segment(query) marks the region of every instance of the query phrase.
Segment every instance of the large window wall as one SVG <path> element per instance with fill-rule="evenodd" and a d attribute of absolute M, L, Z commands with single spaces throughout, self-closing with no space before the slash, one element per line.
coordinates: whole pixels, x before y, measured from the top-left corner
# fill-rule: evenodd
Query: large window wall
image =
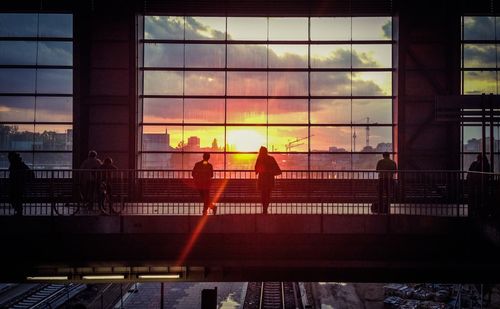
<path fill-rule="evenodd" d="M 464 16 L 462 22 L 462 94 L 469 95 L 493 94 L 499 95 L 499 87 L 500 17 L 484 16 Z M 481 123 L 465 123 L 461 126 L 462 130 L 462 169 L 467 170 L 470 165 L 481 152 L 483 143 Z M 493 131 L 494 141 L 495 171 L 500 171 L 500 123 L 494 123 Z M 490 140 L 490 128 L 488 125 L 485 130 L 486 136 L 485 146 L 488 159 L 491 152 L 489 138 Z"/>
<path fill-rule="evenodd" d="M 71 14 L 32 14 L 0 13 L 0 168 L 8 168 L 7 152 L 17 150 L 28 165 L 38 169 L 72 168 L 73 120 L 73 19 Z"/>
<path fill-rule="evenodd" d="M 143 55 L 140 60 L 141 88 L 139 103 L 139 167 L 147 169 L 191 169 L 203 152 L 211 152 L 215 169 L 252 169 L 260 145 L 266 146 L 284 170 L 373 169 L 382 152 L 393 152 L 393 102 L 392 25 L 390 17 L 339 17 L 305 18 L 145 16 L 143 37 L 140 41 Z"/>

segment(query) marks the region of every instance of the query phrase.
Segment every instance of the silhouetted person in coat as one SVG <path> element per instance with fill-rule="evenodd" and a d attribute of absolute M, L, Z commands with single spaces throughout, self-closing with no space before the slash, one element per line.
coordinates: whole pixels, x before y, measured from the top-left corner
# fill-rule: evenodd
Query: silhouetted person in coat
<path fill-rule="evenodd" d="M 93 150 L 90 150 L 86 159 L 81 163 L 80 169 L 85 170 L 80 173 L 81 188 L 83 200 L 89 203 L 93 203 L 96 196 L 97 186 L 96 173 L 92 170 L 96 170 L 101 167 L 102 163 L 97 157 L 97 152 Z"/>
<path fill-rule="evenodd" d="M 487 211 L 486 207 L 488 202 L 489 192 L 489 179 L 488 175 L 480 174 L 481 172 L 486 173 L 491 171 L 491 167 L 487 158 L 486 155 L 478 154 L 476 160 L 472 162 L 469 168 L 469 172 L 473 172 L 467 174 L 467 183 L 469 191 L 469 204 L 470 206 L 469 213 L 473 215 L 483 214 L 483 212 Z"/>
<path fill-rule="evenodd" d="M 23 198 L 27 184 L 33 174 L 29 167 L 23 162 L 18 152 L 8 152 L 8 159 L 10 163 L 9 170 L 9 199 L 11 204 L 15 211 L 15 216 L 22 216 L 23 212 L 22 205 L 23 207 Z"/>
<path fill-rule="evenodd" d="M 117 177 L 117 173 L 116 171 L 118 168 L 113 164 L 113 160 L 109 157 L 108 157 L 104 159 L 103 164 L 97 169 L 99 169 L 99 173 L 98 177 L 99 181 L 99 186 L 105 186 L 105 188 L 98 187 L 100 188 L 100 190 L 106 189 L 108 195 L 110 200 L 110 203 L 112 203 L 112 189 L 113 185 L 112 184 L 113 180 Z"/>
<path fill-rule="evenodd" d="M 267 214 L 269 205 L 271 198 L 271 193 L 274 186 L 274 177 L 281 174 L 281 170 L 273 156 L 268 155 L 268 151 L 267 148 L 262 146 L 259 151 L 255 166 L 255 171 L 258 176 L 257 185 L 258 188 L 261 193 L 261 198 L 263 209 L 263 214 Z"/>
<path fill-rule="evenodd" d="M 204 204 L 202 215 L 207 215 L 208 208 L 212 208 L 213 214 L 216 214 L 216 206 L 212 204 L 210 196 L 210 188 L 213 176 L 213 166 L 208 162 L 210 158 L 210 153 L 203 153 L 203 160 L 196 163 L 192 171 L 192 176 L 194 179 L 195 188 L 198 190 Z"/>
<path fill-rule="evenodd" d="M 394 186 L 394 174 L 397 169 L 396 163 L 390 158 L 390 154 L 387 152 L 383 152 L 383 159 L 379 160 L 376 166 L 376 170 L 379 171 L 378 178 L 378 205 L 377 213 L 389 213 L 390 205 L 390 200 Z"/>

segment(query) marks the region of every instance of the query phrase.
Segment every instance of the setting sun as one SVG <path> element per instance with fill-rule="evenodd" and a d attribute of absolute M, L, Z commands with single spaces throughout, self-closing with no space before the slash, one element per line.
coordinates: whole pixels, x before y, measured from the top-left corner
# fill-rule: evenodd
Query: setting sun
<path fill-rule="evenodd" d="M 261 133 L 254 130 L 246 129 L 237 130 L 228 132 L 227 139 L 228 144 L 232 147 L 237 151 L 248 152 L 253 151 L 257 151 L 261 146 L 265 145 L 265 137 Z"/>

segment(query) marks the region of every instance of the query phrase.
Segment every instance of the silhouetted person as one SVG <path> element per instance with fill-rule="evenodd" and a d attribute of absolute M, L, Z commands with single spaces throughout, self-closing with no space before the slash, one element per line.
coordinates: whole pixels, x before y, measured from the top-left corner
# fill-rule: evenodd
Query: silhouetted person
<path fill-rule="evenodd" d="M 208 208 L 211 208 L 216 215 L 216 206 L 212 204 L 210 196 L 210 189 L 213 176 L 213 166 L 208 162 L 210 158 L 210 153 L 203 153 L 203 159 L 195 164 L 192 172 L 192 176 L 194 180 L 194 184 L 200 195 L 204 203 L 202 215 L 207 215 Z"/>
<path fill-rule="evenodd" d="M 261 193 L 261 198 L 263 209 L 263 214 L 267 214 L 269 205 L 271 198 L 271 193 L 274 186 L 274 177 L 281 174 L 281 170 L 273 156 L 268 155 L 268 151 L 267 148 L 262 146 L 259 151 L 255 166 L 255 171 L 258 176 L 257 185 L 258 188 Z"/>
<path fill-rule="evenodd" d="M 488 201 L 489 190 L 488 189 L 489 179 L 488 175 L 480 174 L 482 172 L 486 173 L 492 171 L 488 160 L 486 156 L 481 154 L 478 154 L 475 161 L 471 163 L 469 168 L 469 172 L 473 172 L 467 174 L 467 183 L 469 191 L 469 203 L 470 207 L 469 212 L 470 214 L 475 215 L 481 214 L 486 210 L 484 206 Z"/>
<path fill-rule="evenodd" d="M 22 160 L 18 152 L 8 152 L 8 159 L 10 163 L 9 168 L 9 199 L 11 204 L 15 211 L 15 216 L 22 216 L 23 212 L 22 205 L 23 207 L 23 197 L 26 189 L 27 183 L 31 180 L 30 178 L 34 177 L 33 173 L 30 169 Z"/>
<path fill-rule="evenodd" d="M 394 174 L 397 169 L 396 163 L 391 159 L 388 152 L 383 152 L 383 159 L 379 160 L 376 166 L 376 170 L 379 171 L 378 176 L 378 204 L 376 208 L 378 213 L 389 213 L 390 207 L 390 200 L 394 186 Z"/>
<path fill-rule="evenodd" d="M 112 184 L 113 180 L 117 177 L 116 173 L 117 167 L 113 164 L 113 160 L 109 157 L 108 157 L 104 159 L 103 163 L 99 168 L 99 173 L 98 177 L 99 181 L 99 185 L 103 185 L 102 181 L 106 187 L 107 193 L 109 197 L 110 201 L 111 204 L 112 200 Z"/>
<path fill-rule="evenodd" d="M 80 175 L 82 194 L 84 201 L 91 203 L 93 203 L 96 192 L 97 186 L 96 176 L 94 170 L 99 169 L 102 163 L 97 157 L 97 152 L 93 150 L 88 152 L 88 156 L 82 163 L 80 167 L 83 170 Z"/>

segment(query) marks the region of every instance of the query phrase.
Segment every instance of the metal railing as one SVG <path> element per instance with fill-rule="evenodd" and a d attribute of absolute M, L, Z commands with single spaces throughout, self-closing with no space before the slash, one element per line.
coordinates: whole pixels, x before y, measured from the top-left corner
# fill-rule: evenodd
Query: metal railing
<path fill-rule="evenodd" d="M 340 171 L 285 171 L 276 178 L 269 210 L 271 214 L 345 214 L 362 215 L 386 213 L 394 214 L 461 217 L 473 214 L 497 214 L 494 206 L 499 204 L 500 174 L 457 171 L 406 171 L 384 172 L 394 177 L 380 178 L 381 172 L 370 170 L 344 170 Z M 24 215 L 96 215 L 106 213 L 100 209 L 100 185 L 103 181 L 107 183 L 113 206 L 107 214 L 136 215 L 198 215 L 202 213 L 203 204 L 192 178 L 190 170 L 36 170 L 32 176 L 22 175 L 11 181 L 8 170 L 0 170 L 0 215 L 14 215 L 12 204 L 12 188 L 16 187 L 23 193 L 21 200 Z M 210 191 L 214 202 L 218 207 L 217 214 L 255 214 L 261 212 L 260 193 L 257 189 L 257 177 L 254 171 L 242 170 L 215 171 Z"/>

